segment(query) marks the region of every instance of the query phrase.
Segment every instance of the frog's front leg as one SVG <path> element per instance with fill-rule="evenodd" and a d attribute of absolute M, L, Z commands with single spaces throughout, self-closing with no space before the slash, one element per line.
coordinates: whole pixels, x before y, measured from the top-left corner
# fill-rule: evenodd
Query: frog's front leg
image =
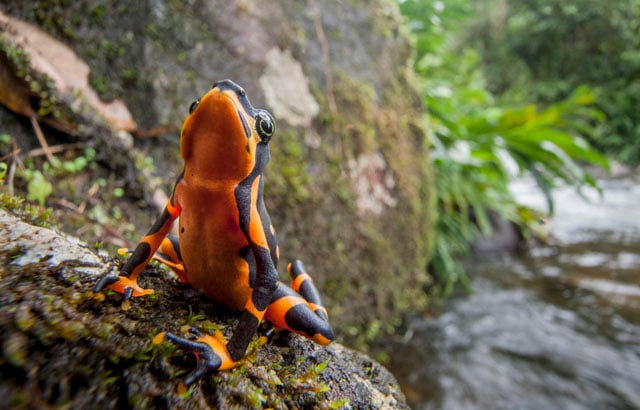
<path fill-rule="evenodd" d="M 96 284 L 93 289 L 94 293 L 99 293 L 105 286 L 119 293 L 122 293 L 125 301 L 133 297 L 148 295 L 154 290 L 141 288 L 137 282 L 138 276 L 152 258 L 160 245 L 171 229 L 175 220 L 180 214 L 179 208 L 174 205 L 173 196 L 167 203 L 162 213 L 149 231 L 142 239 L 136 247 L 133 253 L 123 266 L 118 276 L 112 275 L 103 276 Z"/>

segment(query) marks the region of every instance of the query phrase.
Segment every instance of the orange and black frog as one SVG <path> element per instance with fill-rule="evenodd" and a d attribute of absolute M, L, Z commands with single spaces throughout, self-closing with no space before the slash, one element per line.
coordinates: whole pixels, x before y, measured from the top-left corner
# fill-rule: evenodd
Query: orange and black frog
<path fill-rule="evenodd" d="M 252 106 L 243 88 L 228 79 L 215 83 L 210 91 L 191 105 L 181 132 L 180 150 L 184 161 L 184 168 L 162 213 L 122 267 L 119 276 L 105 276 L 94 286 L 95 293 L 106 287 L 123 294 L 125 300 L 154 292 L 138 286 L 137 277 L 153 257 L 169 265 L 184 283 L 188 283 L 212 299 L 242 313 L 229 341 L 219 336 L 203 334 L 194 329 L 195 339 L 189 340 L 167 333 L 167 339 L 196 353 L 198 361 L 196 368 L 183 381 L 187 387 L 212 370 L 232 369 L 243 356 L 261 321 L 265 319 L 276 327 L 300 334 L 322 345 L 330 344 L 334 335 L 318 292 L 302 263 L 296 260 L 288 266 L 292 286 L 279 282 L 276 269 L 279 255 L 276 235 L 263 199 L 263 172 L 270 158 L 269 143 L 275 131 L 274 119 L 269 112 Z M 174 222 L 179 217 L 178 237 L 169 234 Z"/>

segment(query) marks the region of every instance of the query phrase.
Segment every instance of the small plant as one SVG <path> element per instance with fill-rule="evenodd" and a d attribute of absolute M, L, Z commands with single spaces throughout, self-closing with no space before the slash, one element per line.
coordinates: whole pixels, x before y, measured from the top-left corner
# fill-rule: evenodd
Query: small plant
<path fill-rule="evenodd" d="M 207 318 L 206 315 L 200 314 L 196 314 L 193 310 L 190 304 L 189 307 L 189 313 L 187 318 L 186 325 L 190 326 L 196 323 L 196 322 L 203 321 Z"/>
<path fill-rule="evenodd" d="M 41 207 L 44 207 L 45 200 L 53 191 L 53 185 L 45 179 L 44 175 L 39 170 L 26 170 L 23 174 L 28 181 L 27 190 L 27 199 L 33 201 L 37 201 Z"/>
<path fill-rule="evenodd" d="M 84 150 L 83 155 L 74 158 L 69 160 L 61 160 L 55 156 L 51 158 L 51 161 L 43 163 L 41 170 L 36 168 L 36 163 L 32 158 L 28 158 L 23 162 L 24 167 L 18 169 L 17 176 L 21 178 L 27 182 L 27 189 L 26 198 L 30 201 L 36 202 L 43 208 L 46 200 L 54 191 L 54 186 L 50 181 L 50 179 L 63 177 L 81 172 L 87 168 L 92 162 L 96 154 L 94 149 L 89 148 Z M 0 143 L 2 142 L 2 138 L 0 138 Z"/>

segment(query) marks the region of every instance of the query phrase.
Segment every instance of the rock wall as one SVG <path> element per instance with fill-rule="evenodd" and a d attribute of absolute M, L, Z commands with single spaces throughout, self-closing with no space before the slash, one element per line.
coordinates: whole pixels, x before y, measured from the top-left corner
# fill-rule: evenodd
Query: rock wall
<path fill-rule="evenodd" d="M 178 130 L 191 101 L 205 93 L 216 79 L 231 78 L 245 87 L 254 105 L 269 108 L 276 118 L 278 130 L 272 142 L 272 160 L 266 176 L 267 203 L 280 239 L 283 263 L 295 257 L 304 260 L 325 297 L 329 313 L 340 337 L 353 342 L 374 337 L 381 330 L 392 330 L 401 312 L 425 305 L 426 265 L 431 245 L 432 187 L 420 99 L 408 67 L 412 49 L 400 26 L 397 8 L 392 0 L 353 1 L 281 0 L 266 2 L 241 0 L 176 2 L 161 0 L 111 2 L 106 0 L 0 2 L 1 11 L 31 21 L 72 47 L 91 67 L 90 82 L 105 100 L 116 97 L 125 101 L 140 129 L 175 125 L 175 130 L 157 139 L 136 140 L 136 147 L 154 159 L 156 172 L 168 192 L 182 165 L 177 160 Z M 137 226 L 141 235 L 149 226 Z M 141 207 L 140 212 L 154 212 Z"/>

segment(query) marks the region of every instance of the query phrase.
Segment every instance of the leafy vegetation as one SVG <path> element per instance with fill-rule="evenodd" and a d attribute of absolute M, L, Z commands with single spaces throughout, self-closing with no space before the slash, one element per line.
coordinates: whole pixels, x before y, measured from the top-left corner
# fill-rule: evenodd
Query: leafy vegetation
<path fill-rule="evenodd" d="M 516 99 L 550 103 L 563 99 L 579 86 L 586 84 L 598 90 L 596 103 L 607 116 L 596 133 L 590 135 L 594 144 L 617 159 L 633 164 L 640 164 L 640 41 L 640 0 L 479 0 L 474 3 L 474 20 L 464 35 L 466 42 L 481 52 L 483 71 L 487 74 L 489 89 L 504 96 L 507 101 Z"/>
<path fill-rule="evenodd" d="M 418 74 L 429 115 L 429 127 L 432 133 L 432 155 L 437 179 L 438 217 L 435 248 L 431 266 L 443 293 L 448 295 L 457 283 L 468 284 L 468 280 L 459 262 L 459 257 L 468 254 L 470 242 L 480 235 L 491 233 L 491 215 L 495 214 L 516 224 L 525 236 L 537 227 L 538 215 L 531 210 L 518 205 L 509 190 L 509 182 L 515 176 L 526 172 L 532 175 L 547 199 L 549 211 L 553 211 L 551 191 L 559 181 L 579 187 L 595 186 L 595 182 L 580 166 L 583 162 L 607 167 L 607 159 L 592 149 L 584 137 L 593 136 L 603 115 L 594 105 L 595 93 L 586 87 L 579 88 L 563 100 L 544 107 L 500 101 L 490 92 L 481 69 L 478 53 L 471 48 L 456 42 L 473 13 L 468 1 L 458 0 L 438 1 L 430 0 L 406 0 L 399 4 L 406 17 L 417 48 L 415 70 Z"/>

